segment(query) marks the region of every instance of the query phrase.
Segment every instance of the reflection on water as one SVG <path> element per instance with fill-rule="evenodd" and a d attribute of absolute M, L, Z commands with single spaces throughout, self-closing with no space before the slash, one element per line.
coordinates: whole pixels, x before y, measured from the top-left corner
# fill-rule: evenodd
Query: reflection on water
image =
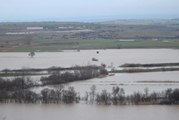
<path fill-rule="evenodd" d="M 179 116 L 179 106 L 168 106 L 152 105 L 144 106 L 140 105 L 136 106 L 111 106 L 95 105 L 77 104 L 65 105 L 57 104 L 59 105 L 53 104 L 48 105 L 38 104 L 33 104 L 35 105 L 29 104 L 25 104 L 27 105 L 21 104 L 0 104 L 0 119 L 2 119 L 1 116 L 2 116 L 7 120 L 55 120 L 59 119 L 68 120 L 116 120 L 178 120 Z"/>

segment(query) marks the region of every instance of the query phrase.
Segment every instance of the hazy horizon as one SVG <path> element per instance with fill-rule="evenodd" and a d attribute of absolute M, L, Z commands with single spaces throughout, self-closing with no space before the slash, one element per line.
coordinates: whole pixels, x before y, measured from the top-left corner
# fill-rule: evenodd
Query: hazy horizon
<path fill-rule="evenodd" d="M 89 1 L 77 0 L 45 0 L 47 1 L 39 0 L 8 0 L 4 1 L 0 0 L 0 22 L 23 22 L 28 21 L 26 22 L 37 21 L 66 21 L 89 22 L 93 22 L 113 20 L 120 19 L 166 19 L 179 18 L 179 1 L 177 0 L 152 0 L 148 1 L 136 0 L 109 0 L 111 1 L 103 0 L 93 0 Z"/>

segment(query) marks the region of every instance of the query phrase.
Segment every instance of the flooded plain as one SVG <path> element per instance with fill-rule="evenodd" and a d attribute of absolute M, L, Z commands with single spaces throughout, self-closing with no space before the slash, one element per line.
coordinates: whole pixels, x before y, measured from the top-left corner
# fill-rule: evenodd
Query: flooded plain
<path fill-rule="evenodd" d="M 144 89 L 147 88 L 149 89 L 149 93 L 156 92 L 161 92 L 166 89 L 171 88 L 176 89 L 174 88 L 179 88 L 179 71 L 173 71 L 171 72 L 159 72 L 139 73 L 120 73 L 116 74 L 113 76 L 109 76 L 102 78 L 96 78 L 84 81 L 70 82 L 72 83 L 64 84 L 65 89 L 66 88 L 71 87 L 71 86 L 75 88 L 75 92 L 76 90 L 82 96 L 87 92 L 89 92 L 92 85 L 95 85 L 97 89 L 96 88 L 96 92 L 100 92 L 105 89 L 109 92 L 111 92 L 113 87 L 118 86 L 121 88 L 123 88 L 125 90 L 125 94 L 132 94 L 135 92 L 144 92 Z M 60 86 L 58 85 L 50 85 L 52 86 L 39 87 L 31 89 L 35 92 L 40 93 L 41 90 L 45 88 L 57 88 Z M 36 78 L 38 77 L 34 77 L 34 79 Z M 38 79 L 35 80 L 39 80 L 39 77 Z"/>
<path fill-rule="evenodd" d="M 28 53 L 24 52 L 25 53 L 9 52 L 0 53 L 0 70 L 5 69 L 11 69 L 32 68 L 46 68 L 54 66 L 65 67 L 69 67 L 77 65 L 92 65 L 96 64 L 97 65 L 101 65 L 102 62 L 108 66 L 110 66 L 117 67 L 125 63 L 164 63 L 169 62 L 167 63 L 174 62 L 178 62 L 179 60 L 179 50 L 177 49 L 109 49 L 105 50 L 82 50 L 79 52 L 71 50 L 69 50 L 62 52 L 36 52 L 36 55 L 32 58 L 28 56 Z M 92 57 L 98 59 L 98 61 L 92 61 Z M 99 54 L 97 54 L 97 51 L 99 51 Z"/>
<path fill-rule="evenodd" d="M 84 50 L 78 51 L 72 50 L 68 50 L 61 52 L 37 52 L 34 58 L 29 57 L 27 53 L 16 53 L 8 52 L 0 53 L 0 69 L 9 69 L 32 68 L 48 68 L 53 66 L 64 67 L 69 67 L 77 65 L 99 65 L 102 63 L 106 64 L 107 68 L 111 69 L 112 68 L 116 69 L 120 69 L 120 65 L 127 63 L 166 63 L 179 62 L 179 49 L 108 49 L 106 50 Z M 73 86 L 77 92 L 83 94 L 87 91 L 89 91 L 92 85 L 96 85 L 98 93 L 105 89 L 111 91 L 113 86 L 118 86 L 125 89 L 126 94 L 130 94 L 138 91 L 142 91 L 146 88 L 149 88 L 150 92 L 166 90 L 168 88 L 179 88 L 179 71 L 170 71 L 168 72 L 159 72 L 137 73 L 118 73 L 113 76 L 109 76 L 102 78 L 95 78 L 90 80 L 74 82 L 65 85 L 66 87 Z M 32 76 L 31 78 L 35 80 L 35 81 L 39 81 L 41 76 Z M 38 93 L 39 91 L 44 88 L 40 87 L 32 89 Z M 100 61 L 92 61 L 92 57 L 97 59 Z M 58 87 L 58 85 L 54 86 L 46 86 L 52 88 Z"/>
<path fill-rule="evenodd" d="M 71 120 L 71 119 L 78 120 L 121 120 L 153 120 L 151 119 L 160 120 L 178 120 L 179 116 L 179 106 L 144 105 L 132 106 L 134 105 L 119 106 L 115 106 L 91 105 L 80 103 L 78 104 L 71 104 L 67 105 L 63 104 L 52 104 L 48 105 L 42 104 L 0 104 L 0 120 L 50 120 L 48 119 L 54 120 L 58 119 Z M 34 58 L 29 57 L 27 53 L 0 53 L 0 70 L 7 69 L 35 68 L 46 68 L 54 66 L 67 67 L 78 65 L 99 65 L 102 63 L 106 64 L 108 69 L 112 67 L 118 69 L 121 64 L 128 63 L 166 63 L 179 62 L 179 50 L 173 49 L 115 49 L 111 50 L 82 50 L 79 52 L 75 51 L 53 52 L 46 52 L 36 53 Z M 159 92 L 167 89 L 168 88 L 179 88 L 179 71 L 171 71 L 169 72 L 159 72 L 137 73 L 117 73 L 112 76 L 108 76 L 103 78 L 95 78 L 90 80 L 74 82 L 66 84 L 65 83 L 65 87 L 73 86 L 78 93 L 83 94 L 87 91 L 89 91 L 92 85 L 96 85 L 97 92 L 101 92 L 101 90 L 106 89 L 111 92 L 113 86 L 119 86 L 120 88 L 124 88 L 126 94 L 130 94 L 136 91 L 144 92 L 142 91 L 146 88 L 149 88 L 149 93 L 154 91 Z M 39 92 L 44 88 L 40 87 L 38 88 L 34 88 L 33 91 Z M 33 79 L 39 81 L 40 76 L 32 76 Z M 53 88 L 58 87 L 58 85 L 54 86 L 47 86 L 45 87 Z M 100 61 L 92 61 L 92 57 L 97 59 Z M 96 52 L 99 51 L 99 54 Z"/>

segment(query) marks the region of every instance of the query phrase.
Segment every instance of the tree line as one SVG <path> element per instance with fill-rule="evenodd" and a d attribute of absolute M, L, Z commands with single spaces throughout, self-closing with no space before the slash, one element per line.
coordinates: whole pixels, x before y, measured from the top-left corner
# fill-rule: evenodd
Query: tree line
<path fill-rule="evenodd" d="M 8 79 L 0 78 L 0 101 L 3 102 L 9 102 L 28 103 L 34 103 L 38 102 L 49 103 L 53 102 L 51 103 L 62 101 L 66 103 L 70 103 L 77 99 L 76 98 L 76 93 L 73 88 L 70 87 L 68 90 L 63 90 L 60 94 L 59 90 L 47 90 L 47 89 L 42 91 L 41 95 L 36 94 L 36 93 L 29 90 L 30 88 L 38 86 L 52 85 L 57 84 L 61 84 L 76 81 L 83 80 L 87 80 L 92 78 L 101 76 L 109 74 L 108 73 L 104 68 L 96 69 L 92 68 L 94 67 L 85 67 L 85 69 L 72 70 L 68 72 L 53 71 L 50 76 L 46 77 L 41 77 L 40 81 L 43 82 L 40 84 L 35 82 L 35 81 L 28 77 L 23 76 L 21 77 L 17 77 L 10 79 Z M 63 96 L 58 96 L 61 95 Z"/>
<path fill-rule="evenodd" d="M 73 87 L 69 87 L 69 88 L 65 90 L 66 89 L 56 89 L 58 90 L 51 89 L 47 89 L 47 88 L 42 90 L 40 94 L 38 94 L 28 89 L 24 89 L 13 91 L 8 91 L 0 90 L 0 102 L 3 103 L 35 103 L 33 104 L 40 103 L 48 104 L 55 103 L 53 104 L 63 103 L 67 103 L 65 104 L 71 103 L 78 102 L 80 98 L 78 97 L 76 92 L 75 91 Z"/>
<path fill-rule="evenodd" d="M 108 74 L 107 70 L 103 68 L 97 69 L 92 69 L 88 68 L 90 69 L 84 69 L 74 70 L 67 72 L 69 71 L 65 72 L 60 72 L 58 71 L 51 73 L 51 75 L 47 77 L 41 77 L 40 81 L 42 82 L 42 85 L 48 85 L 61 84 L 70 82 L 79 81 L 86 80 L 97 77 L 104 76 Z"/>
<path fill-rule="evenodd" d="M 62 103 L 60 102 L 67 103 L 72 103 L 75 101 L 77 102 L 79 99 L 79 97 L 77 97 L 77 94 L 73 87 L 69 87 L 68 89 L 64 89 L 63 85 L 58 85 L 60 86 L 56 89 L 43 89 L 40 94 L 38 94 L 30 90 L 30 88 L 36 86 L 33 81 L 29 78 L 18 77 L 10 80 L 1 78 L 0 79 L 0 102 L 3 103 Z"/>
<path fill-rule="evenodd" d="M 65 68 L 61 67 L 57 67 L 55 66 L 48 68 L 30 68 L 14 69 L 5 69 L 0 71 L 0 76 L 4 77 L 15 76 L 20 76 L 35 75 L 46 75 L 51 74 L 57 72 L 73 71 L 78 70 L 101 70 L 105 68 L 104 64 L 103 66 L 89 65 L 87 66 L 74 66 Z"/>
<path fill-rule="evenodd" d="M 73 70 L 66 72 L 62 72 L 56 71 L 52 72 L 50 76 L 46 77 L 41 77 L 40 81 L 41 79 L 42 84 L 38 84 L 34 82 L 35 81 L 30 78 L 26 77 L 17 77 L 12 79 L 8 79 L 0 78 L 0 102 L 11 103 L 11 102 L 20 103 L 72 103 L 82 101 L 92 104 L 98 104 L 111 105 L 109 104 L 118 105 L 127 105 L 132 104 L 136 105 L 141 104 L 179 104 L 179 89 L 167 89 L 166 91 L 149 93 L 149 90 L 147 89 L 144 90 L 144 93 L 138 92 L 134 92 L 133 94 L 129 95 L 125 95 L 125 92 L 123 88 L 119 88 L 118 86 L 112 88 L 112 92 L 108 92 L 107 90 L 103 90 L 99 93 L 100 92 L 96 92 L 96 86 L 94 85 L 91 87 L 89 92 L 86 92 L 85 96 L 81 97 L 79 93 L 77 93 L 73 87 L 69 87 L 68 89 L 64 89 L 63 85 L 62 84 L 75 81 L 82 80 L 87 80 L 96 77 L 98 77 L 109 74 L 108 73 L 104 68 L 99 69 L 83 69 Z M 43 89 L 40 94 L 38 94 L 30 90 L 30 88 L 37 86 L 54 85 L 59 83 L 59 88 L 55 89 Z"/>
<path fill-rule="evenodd" d="M 43 89 L 40 94 L 38 94 L 34 92 L 29 89 L 18 89 L 14 91 L 14 89 L 11 89 L 8 91 L 4 89 L 0 89 L 0 102 L 3 103 L 37 103 L 52 104 L 67 103 L 65 104 L 73 103 L 84 102 L 88 104 L 110 105 L 138 105 L 142 104 L 147 105 L 155 105 L 153 104 L 160 105 L 164 104 L 166 105 L 179 104 L 179 89 L 168 89 L 162 92 L 157 92 L 149 93 L 149 92 L 148 88 L 144 89 L 144 92 L 134 92 L 133 94 L 129 95 L 125 95 L 125 92 L 123 88 L 119 88 L 118 86 L 112 88 L 112 92 L 109 92 L 105 89 L 100 92 L 96 92 L 96 86 L 93 85 L 90 89 L 90 91 L 85 93 L 85 95 L 81 97 L 79 93 L 77 93 L 73 87 L 68 87 L 70 88 L 65 89 L 63 85 L 59 85 L 59 87 L 55 89 L 51 89 L 47 88 Z"/>
<path fill-rule="evenodd" d="M 96 93 L 94 87 L 93 85 L 91 88 L 91 92 L 86 92 L 86 94 L 84 98 L 82 99 L 86 101 L 86 103 L 93 103 L 105 105 L 138 105 L 142 104 L 147 105 L 155 105 L 153 104 L 160 105 L 165 104 L 169 105 L 174 104 L 179 104 L 179 89 L 168 89 L 162 92 L 154 92 L 149 94 L 149 89 L 147 88 L 144 89 L 144 92 L 134 92 L 133 94 L 129 95 L 125 95 L 125 92 L 123 88 L 119 88 L 118 86 L 112 88 L 112 92 L 109 92 L 106 90 L 105 89 L 100 92 L 101 93 Z"/>

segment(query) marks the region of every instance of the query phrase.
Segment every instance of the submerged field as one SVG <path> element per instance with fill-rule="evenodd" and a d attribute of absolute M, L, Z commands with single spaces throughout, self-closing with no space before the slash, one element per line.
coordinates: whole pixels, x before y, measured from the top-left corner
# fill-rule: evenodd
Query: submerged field
<path fill-rule="evenodd" d="M 83 50 L 77 51 L 69 50 L 62 52 L 39 52 L 32 58 L 28 56 L 28 52 L 8 52 L 0 53 L 0 59 L 1 63 L 0 65 L 0 69 L 12 76 L 9 77 L 1 72 L 1 75 L 5 77 L 10 78 L 17 74 L 12 72 L 18 72 L 18 69 L 23 69 L 21 70 L 28 73 L 23 73 L 23 75 L 31 76 L 34 81 L 39 81 L 41 76 L 47 76 L 48 74 L 44 72 L 48 68 L 55 69 L 54 65 L 55 66 L 61 70 L 73 70 L 71 69 L 62 69 L 69 67 L 91 65 L 96 65 L 100 66 L 101 64 L 105 64 L 108 71 L 113 70 L 115 71 L 123 69 L 119 66 L 126 65 L 125 69 L 131 65 L 130 63 L 134 63 L 135 67 L 129 69 L 144 69 L 142 73 L 135 72 L 131 73 L 132 72 L 120 73 L 111 73 L 113 74 L 103 78 L 95 78 L 84 81 L 79 81 L 65 84 L 66 87 L 73 86 L 77 92 L 83 93 L 90 90 L 90 88 L 93 84 L 97 86 L 97 91 L 100 92 L 104 89 L 111 91 L 113 86 L 118 86 L 125 89 L 126 94 L 130 94 L 134 92 L 141 91 L 143 92 L 144 88 L 149 88 L 150 92 L 156 91 L 160 91 L 165 90 L 169 88 L 174 88 L 172 89 L 178 88 L 178 81 L 179 71 L 172 71 L 164 72 L 164 70 L 177 68 L 178 63 L 179 59 L 179 49 L 109 49 L 104 50 Z M 27 70 L 31 68 L 36 68 L 33 70 L 39 70 L 38 74 L 30 74 Z M 156 69 L 160 72 L 154 72 L 155 70 L 149 70 L 151 69 Z M 38 88 L 33 90 L 38 91 L 43 88 Z M 93 61 L 92 58 L 98 59 L 98 61 Z M 48 86 L 46 87 L 54 88 L 54 86 Z M 175 63 L 173 64 L 164 64 L 166 63 Z M 161 70 L 158 70 L 158 69 L 165 68 Z M 60 85 L 56 85 L 57 88 Z M 128 62 L 129 64 L 124 64 Z M 99 52 L 97 55 L 97 51 Z M 161 65 L 157 67 L 157 65 Z"/>

